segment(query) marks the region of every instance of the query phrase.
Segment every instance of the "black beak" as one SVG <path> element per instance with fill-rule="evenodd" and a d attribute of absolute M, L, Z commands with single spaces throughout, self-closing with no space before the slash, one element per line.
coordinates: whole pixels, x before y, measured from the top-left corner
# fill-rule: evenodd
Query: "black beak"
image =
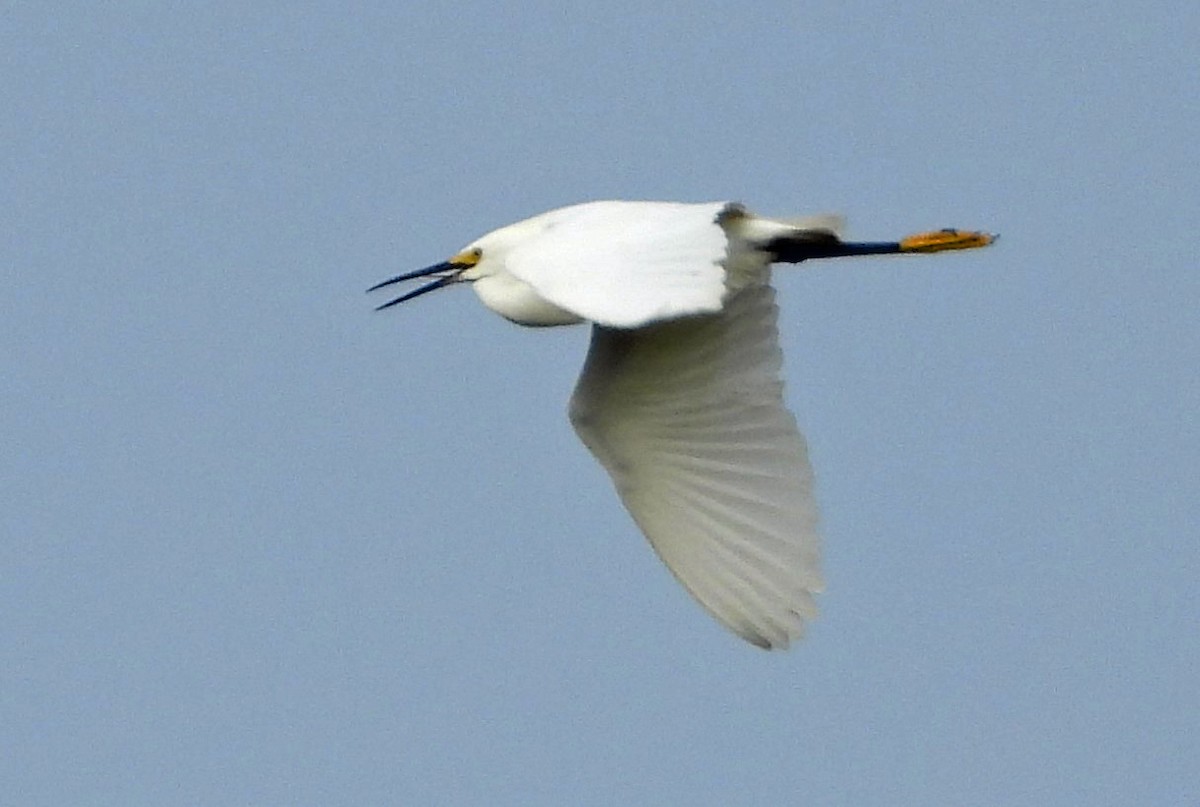
<path fill-rule="evenodd" d="M 368 289 L 368 293 L 394 284 L 422 277 L 436 275 L 437 279 L 377 307 L 376 310 L 382 310 L 451 284 L 458 281 L 460 273 L 469 267 L 451 262 L 444 262 L 426 268 L 398 275 L 375 285 Z"/>

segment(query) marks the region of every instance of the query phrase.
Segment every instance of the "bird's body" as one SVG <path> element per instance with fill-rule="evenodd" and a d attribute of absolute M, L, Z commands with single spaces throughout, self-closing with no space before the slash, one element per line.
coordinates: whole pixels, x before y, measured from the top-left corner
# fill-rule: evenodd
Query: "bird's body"
<path fill-rule="evenodd" d="M 812 473 L 803 439 L 783 401 L 771 263 L 847 255 L 937 251 L 984 246 L 991 236 L 945 230 L 893 242 L 854 244 L 841 241 L 837 217 L 780 220 L 754 216 L 738 204 L 604 201 L 561 208 L 488 233 L 445 263 L 387 280 L 375 288 L 427 275 L 437 279 L 380 307 L 385 307 L 456 282 L 471 282 L 484 305 L 521 326 L 549 326 L 592 322 L 593 334 L 587 360 L 570 404 L 570 420 L 583 441 L 608 471 L 626 507 L 673 574 L 714 617 L 746 640 L 762 647 L 787 647 L 817 610 L 812 596 L 821 590 Z"/>

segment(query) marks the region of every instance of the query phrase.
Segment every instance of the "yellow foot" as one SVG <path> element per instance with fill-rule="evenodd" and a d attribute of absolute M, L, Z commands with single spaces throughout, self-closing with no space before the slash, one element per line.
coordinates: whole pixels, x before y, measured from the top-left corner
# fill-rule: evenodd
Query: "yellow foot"
<path fill-rule="evenodd" d="M 950 229 L 944 229 L 937 231 L 922 233 L 906 237 L 899 242 L 901 252 L 930 253 L 951 250 L 973 249 L 988 246 L 996 240 L 997 236 L 988 233 Z"/>

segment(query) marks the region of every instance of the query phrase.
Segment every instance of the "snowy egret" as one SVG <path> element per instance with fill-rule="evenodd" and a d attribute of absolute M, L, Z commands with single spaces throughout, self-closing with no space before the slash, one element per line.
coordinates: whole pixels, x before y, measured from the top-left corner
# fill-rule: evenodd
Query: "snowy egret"
<path fill-rule="evenodd" d="M 734 633 L 762 648 L 786 648 L 817 612 L 813 596 L 822 590 L 812 473 L 804 440 L 784 402 L 771 265 L 845 256 L 934 252 L 983 247 L 995 239 L 986 233 L 951 230 L 930 231 L 893 242 L 850 242 L 840 239 L 840 219 L 830 216 L 785 220 L 756 216 L 739 204 L 600 201 L 554 210 L 490 232 L 442 263 L 385 280 L 369 291 L 426 276 L 433 280 L 382 305 L 380 310 L 456 283 L 469 282 L 487 308 L 516 323 L 535 327 L 592 322 L 590 349 L 568 409 L 574 429 L 610 475 L 625 506 L 671 572 L 703 607 Z"/>

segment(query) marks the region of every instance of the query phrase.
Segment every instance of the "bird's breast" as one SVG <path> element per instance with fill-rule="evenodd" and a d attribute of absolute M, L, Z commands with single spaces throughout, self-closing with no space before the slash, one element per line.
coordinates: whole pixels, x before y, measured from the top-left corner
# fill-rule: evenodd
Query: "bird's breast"
<path fill-rule="evenodd" d="M 528 326 L 555 326 L 581 323 L 583 319 L 577 315 L 553 304 L 541 296 L 528 284 L 506 271 L 477 279 L 473 283 L 474 289 L 480 299 L 488 308 L 515 323 Z"/>

